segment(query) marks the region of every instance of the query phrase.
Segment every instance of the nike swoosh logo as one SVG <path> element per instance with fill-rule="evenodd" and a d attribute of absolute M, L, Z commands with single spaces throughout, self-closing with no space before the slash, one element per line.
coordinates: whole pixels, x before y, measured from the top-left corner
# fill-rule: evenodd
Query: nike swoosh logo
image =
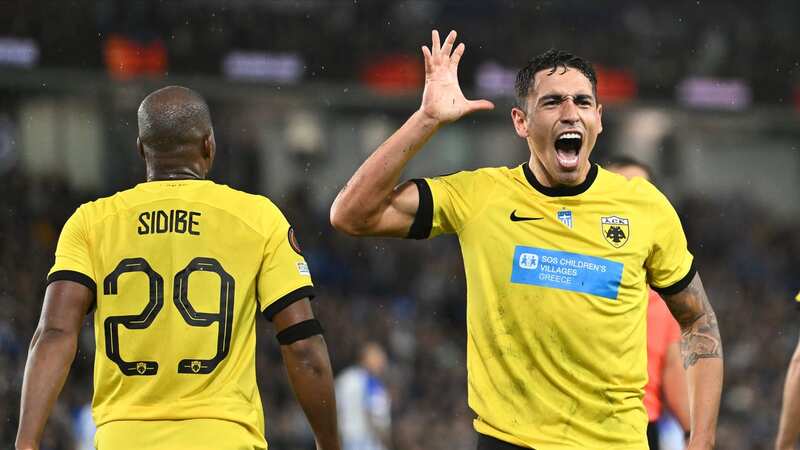
<path fill-rule="evenodd" d="M 544 218 L 542 217 L 525 217 L 517 216 L 516 214 L 516 210 L 513 210 L 510 215 L 510 219 L 514 222 L 523 221 L 540 220 Z"/>

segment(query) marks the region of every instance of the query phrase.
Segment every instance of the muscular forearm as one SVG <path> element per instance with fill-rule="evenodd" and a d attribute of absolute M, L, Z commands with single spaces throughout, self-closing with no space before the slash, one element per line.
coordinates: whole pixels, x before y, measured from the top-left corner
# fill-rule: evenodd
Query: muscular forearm
<path fill-rule="evenodd" d="M 358 234 L 362 231 L 370 229 L 380 217 L 382 210 L 388 207 L 403 170 L 412 157 L 416 154 L 439 127 L 439 123 L 419 110 L 415 113 L 361 165 L 338 195 L 331 208 L 331 222 L 336 228 L 351 234 Z"/>
<path fill-rule="evenodd" d="M 784 387 L 783 398 L 783 403 L 777 440 L 775 445 L 776 450 L 789 450 L 794 449 L 800 435 L 800 347 L 799 345 L 791 362 L 788 370 Z"/>
<path fill-rule="evenodd" d="M 681 327 L 681 355 L 684 367 L 687 371 L 687 380 L 689 395 L 689 405 L 691 417 L 691 435 L 688 449 L 695 450 L 713 448 L 722 387 L 723 376 L 722 343 L 715 313 L 709 302 L 701 281 L 699 275 L 695 275 L 690 284 L 679 293 L 664 296 L 664 300 Z"/>
<path fill-rule="evenodd" d="M 37 449 L 48 418 L 67 377 L 71 363 L 75 357 L 78 335 L 58 330 L 47 330 L 37 329 L 32 340 L 24 374 L 21 401 L 20 420 L 16 443 L 17 449 Z"/>
<path fill-rule="evenodd" d="M 721 341 L 715 315 L 706 300 L 706 306 L 702 314 L 693 321 L 690 325 L 682 324 L 681 352 L 687 373 L 691 419 L 691 436 L 690 440 L 691 448 L 713 448 L 715 440 L 715 433 L 721 394 L 723 374 L 722 351 Z"/>
<path fill-rule="evenodd" d="M 322 336 L 316 335 L 289 345 L 281 346 L 281 350 L 290 381 L 297 399 L 305 413 L 314 432 L 319 448 L 323 450 L 339 450 L 339 444 L 333 378 L 326 345 Z"/>
<path fill-rule="evenodd" d="M 679 344 L 676 342 L 669 346 L 665 359 L 665 365 L 663 379 L 663 388 L 665 403 L 678 421 L 683 429 L 687 431 L 691 429 L 691 422 L 688 403 L 688 392 L 686 374 L 682 363 Z"/>
<path fill-rule="evenodd" d="M 698 446 L 693 448 L 705 448 L 710 449 L 714 447 L 716 427 L 720 401 L 723 372 L 722 358 L 705 358 L 699 360 L 687 370 L 690 409 L 691 413 L 691 443 Z"/>

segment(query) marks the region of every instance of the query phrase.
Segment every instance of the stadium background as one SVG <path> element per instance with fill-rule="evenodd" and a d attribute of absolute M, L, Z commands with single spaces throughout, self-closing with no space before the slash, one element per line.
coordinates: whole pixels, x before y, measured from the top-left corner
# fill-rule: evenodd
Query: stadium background
<path fill-rule="evenodd" d="M 18 417 L 19 393 L 27 347 L 36 324 L 55 243 L 63 222 L 81 202 L 121 190 L 143 180 L 145 170 L 135 150 L 137 105 L 148 91 L 171 83 L 197 88 L 210 102 L 219 147 L 213 180 L 272 197 L 296 227 L 319 291 L 314 307 L 324 322 L 335 372 L 352 363 L 366 338 L 381 341 L 392 358 L 387 381 L 393 397 L 394 446 L 397 450 L 472 448 L 471 417 L 465 398 L 465 291 L 460 253 L 455 238 L 418 242 L 350 238 L 334 233 L 327 221 L 328 208 L 336 192 L 362 159 L 418 106 L 423 76 L 419 47 L 429 41 L 430 29 L 457 29 L 468 47 L 459 74 L 468 97 L 488 97 L 498 104 L 496 111 L 476 114 L 442 130 L 410 165 L 407 177 L 438 174 L 487 165 L 515 165 L 529 157 L 524 144 L 515 136 L 508 116 L 516 68 L 548 47 L 568 49 L 598 64 L 605 130 L 595 150 L 595 161 L 613 153 L 628 153 L 655 166 L 658 182 L 677 207 L 718 317 L 726 351 L 725 385 L 718 434 L 718 449 L 770 449 L 777 427 L 783 376 L 799 330 L 791 298 L 800 286 L 800 66 L 800 1 L 784 0 L 766 2 L 558 1 L 353 1 L 321 0 L 273 1 L 46 1 L 0 0 L 0 448 L 12 447 Z M 283 449 L 313 449 L 313 440 L 288 386 L 273 336 L 262 320 L 258 362 L 270 446 Z M 72 449 L 78 411 L 91 399 L 92 335 L 88 321 L 73 369 L 50 424 L 43 449 Z"/>

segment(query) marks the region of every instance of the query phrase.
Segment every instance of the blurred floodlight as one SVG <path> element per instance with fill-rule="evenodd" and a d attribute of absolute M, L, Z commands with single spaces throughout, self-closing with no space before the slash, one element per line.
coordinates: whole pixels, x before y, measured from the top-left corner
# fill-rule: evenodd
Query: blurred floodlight
<path fill-rule="evenodd" d="M 303 73 L 302 61 L 299 55 L 295 53 L 280 53 L 258 52 L 232 51 L 224 58 L 223 67 L 224 74 L 231 79 L 288 83 L 295 83 L 300 80 Z"/>
<path fill-rule="evenodd" d="M 285 135 L 289 150 L 295 154 L 309 156 L 317 154 L 322 150 L 323 137 L 323 130 L 320 117 L 314 112 L 303 110 L 296 110 L 287 114 L 286 122 Z"/>
<path fill-rule="evenodd" d="M 493 61 L 488 61 L 479 65 L 476 72 L 476 87 L 479 95 L 490 97 L 513 96 L 515 93 L 516 70 L 505 67 Z"/>
<path fill-rule="evenodd" d="M 31 39 L 7 38 L 0 38 L 0 65 L 7 65 L 28 68 L 33 67 L 38 61 L 40 52 L 37 44 Z"/>
<path fill-rule="evenodd" d="M 742 80 L 734 79 L 721 79 L 697 77 L 690 77 L 679 83 L 677 89 L 677 94 L 679 102 L 684 105 L 696 108 L 732 110 L 742 110 L 751 105 L 752 95 L 749 85 Z"/>

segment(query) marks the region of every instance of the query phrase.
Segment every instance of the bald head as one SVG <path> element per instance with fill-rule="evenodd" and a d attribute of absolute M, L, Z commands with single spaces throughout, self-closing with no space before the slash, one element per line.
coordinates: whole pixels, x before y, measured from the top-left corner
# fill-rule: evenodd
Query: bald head
<path fill-rule="evenodd" d="M 188 146 L 195 146 L 202 147 L 204 139 L 212 135 L 212 124 L 208 106 L 203 98 L 193 90 L 179 86 L 170 86 L 158 90 L 148 95 L 141 103 L 138 112 L 139 139 L 144 148 L 156 153 L 167 153 Z"/>

